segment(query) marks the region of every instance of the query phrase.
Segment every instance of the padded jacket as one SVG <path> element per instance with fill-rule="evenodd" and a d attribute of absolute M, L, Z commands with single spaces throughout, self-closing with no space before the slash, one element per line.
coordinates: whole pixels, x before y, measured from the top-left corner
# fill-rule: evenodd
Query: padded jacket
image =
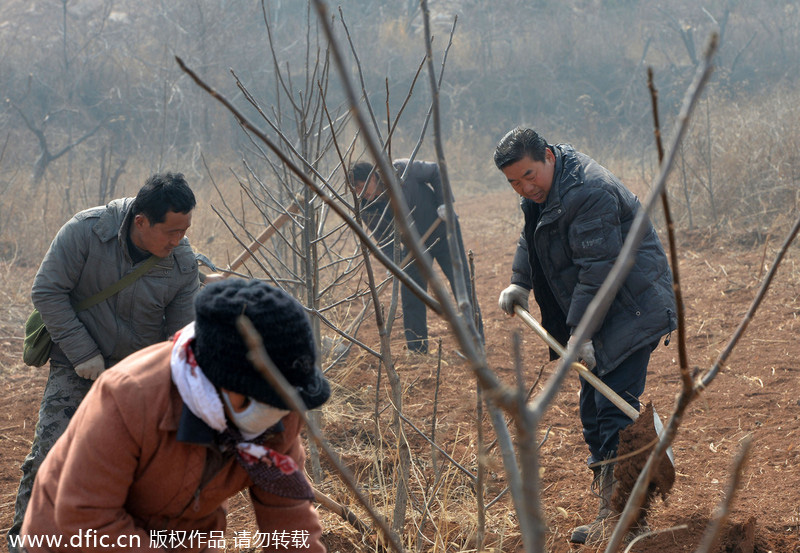
<path fill-rule="evenodd" d="M 29 552 L 96 551 L 100 552 L 165 551 L 150 539 L 158 531 L 187 536 L 194 532 L 197 539 L 190 542 L 187 538 L 181 551 L 215 551 L 214 544 L 207 544 L 213 533 L 225 530 L 227 499 L 244 489 L 248 489 L 260 532 L 277 532 L 287 536 L 306 536 L 308 547 L 298 545 L 297 550 L 312 553 L 324 553 L 319 520 L 311 502 L 275 496 L 256 487 L 243 467 L 231 456 L 224 456 L 216 446 L 177 441 L 183 402 L 171 378 L 170 364 L 171 342 L 163 342 L 137 352 L 101 375 L 93 385 L 62 436 L 45 459 L 38 473 L 21 532 L 23 536 L 62 536 L 62 547 L 28 548 Z M 306 456 L 300 438 L 301 420 L 295 412 L 282 419 L 284 431 L 274 436 L 265 445 L 290 456 L 302 467 Z M 67 543 L 80 533 L 84 538 L 84 547 L 69 547 Z M 89 547 L 85 538 L 88 529 L 93 531 Z M 279 546 L 264 548 L 268 551 L 286 551 Z M 119 543 L 128 547 L 99 547 Z"/>
<path fill-rule="evenodd" d="M 74 216 L 59 230 L 43 260 L 34 280 L 31 296 L 53 340 L 73 366 L 102 353 L 109 367 L 135 351 L 166 339 L 194 319 L 193 299 L 199 289 L 198 267 L 192 250 L 185 237 L 173 251 L 132 284 L 108 299 L 86 310 L 76 313 L 72 306 L 108 287 L 136 268 L 129 253 L 127 236 L 131 218 L 130 209 L 134 198 L 112 200 L 108 205 L 84 210 Z"/>
<path fill-rule="evenodd" d="M 409 159 L 400 159 L 393 162 L 393 167 L 401 178 L 408 167 L 407 177 L 402 182 L 403 195 L 411 212 L 411 219 L 421 237 L 438 218 L 437 208 L 444 203 L 444 192 L 437 162 L 415 161 L 408 168 Z M 363 217 L 378 243 L 384 246 L 384 253 L 391 258 L 393 253 L 391 243 L 386 245 L 393 235 L 393 213 L 385 196 L 373 201 L 362 200 L 361 208 Z M 437 241 L 446 245 L 446 225 L 440 223 L 425 243 L 429 245 Z"/>
<path fill-rule="evenodd" d="M 525 222 L 513 263 L 512 283 L 532 289 L 541 312 L 543 326 L 563 344 L 577 325 L 614 264 L 641 205 L 638 199 L 611 173 L 592 159 L 567 145 L 550 146 L 556 159 L 552 186 L 544 205 L 522 198 L 521 205 Z M 601 325 L 592 338 L 598 363 L 596 372 L 602 376 L 615 368 L 633 352 L 646 346 L 656 344 L 659 338 L 678 327 L 671 272 L 663 247 L 652 224 L 648 220 L 645 235 L 636 253 L 634 265 L 614 299 Z"/>

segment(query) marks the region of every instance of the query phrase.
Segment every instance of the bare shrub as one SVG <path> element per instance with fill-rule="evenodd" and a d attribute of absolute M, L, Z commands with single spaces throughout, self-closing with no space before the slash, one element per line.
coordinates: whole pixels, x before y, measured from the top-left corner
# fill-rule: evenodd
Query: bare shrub
<path fill-rule="evenodd" d="M 680 184 L 673 191 L 678 215 L 686 227 L 690 207 L 696 226 L 712 226 L 732 231 L 756 229 L 763 233 L 785 229 L 791 222 L 785 216 L 798 206 L 798 178 L 800 174 L 800 157 L 795 129 L 800 125 L 800 111 L 797 107 L 800 96 L 795 90 L 780 88 L 767 96 L 745 100 L 730 101 L 720 100 L 718 92 L 712 92 L 704 101 L 691 127 L 683 153 L 684 171 L 673 172 L 673 181 Z M 686 190 L 685 197 L 678 192 L 682 189 Z"/>

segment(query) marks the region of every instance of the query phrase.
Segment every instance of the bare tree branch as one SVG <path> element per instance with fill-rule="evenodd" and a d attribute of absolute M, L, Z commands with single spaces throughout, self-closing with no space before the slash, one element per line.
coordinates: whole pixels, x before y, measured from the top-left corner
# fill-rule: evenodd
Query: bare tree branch
<path fill-rule="evenodd" d="M 242 314 L 237 320 L 237 327 L 242 334 L 249 350 L 248 358 L 257 370 L 278 393 L 290 409 L 298 413 L 305 424 L 311 437 L 324 452 L 349 490 L 365 509 L 390 544 L 393 550 L 399 553 L 404 553 L 404 549 L 398 537 L 386 524 L 383 516 L 375 510 L 360 490 L 352 473 L 341 461 L 324 438 L 316 424 L 309 418 L 305 404 L 298 393 L 277 368 L 269 357 L 265 349 L 260 335 L 248 318 Z"/>
<path fill-rule="evenodd" d="M 695 553 L 710 553 L 717 541 L 727 518 L 743 476 L 743 469 L 752 445 L 752 436 L 749 435 L 742 440 L 740 451 L 735 460 L 731 471 L 732 475 L 726 490 L 725 496 L 718 506 L 714 513 L 711 524 L 707 527 L 702 539 Z"/>
<path fill-rule="evenodd" d="M 298 166 L 281 151 L 273 141 L 254 126 L 225 98 L 208 85 L 186 66 L 181 58 L 176 56 L 176 60 L 182 70 L 188 74 L 197 84 L 228 109 L 237 119 L 241 124 L 271 148 L 285 166 L 290 170 L 337 214 L 343 219 L 370 251 L 376 257 L 400 279 L 404 285 L 415 291 L 431 309 L 438 313 L 443 312 L 440 304 L 425 292 L 387 257 L 368 236 L 364 230 L 352 219 L 336 201 L 325 194 L 321 188 L 304 174 Z"/>
<path fill-rule="evenodd" d="M 584 317 L 575 331 L 577 344 L 593 333 L 632 266 L 634 253 L 642 238 L 645 219 L 666 186 L 666 179 L 687 128 L 689 119 L 713 68 L 711 62 L 716 51 L 717 41 L 717 34 L 712 34 L 702 62 L 698 67 L 692 84 L 687 91 L 677 122 L 678 127 L 671 142 L 669 152 L 661 166 L 659 174 L 632 226 L 619 257 L 607 278 L 590 304 Z M 621 544 L 627 530 L 634 521 L 644 500 L 656 463 L 666 451 L 674 438 L 681 417 L 690 400 L 684 392 L 670 420 L 640 474 L 606 548 L 606 553 L 611 553 L 617 550 Z M 567 359 L 576 352 L 567 350 Z M 676 415 L 680 408 L 680 416 Z"/>

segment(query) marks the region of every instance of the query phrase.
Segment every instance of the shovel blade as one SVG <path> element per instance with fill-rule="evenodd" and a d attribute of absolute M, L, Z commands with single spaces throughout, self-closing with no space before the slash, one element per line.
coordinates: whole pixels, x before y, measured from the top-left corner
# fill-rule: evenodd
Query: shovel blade
<path fill-rule="evenodd" d="M 664 427 L 662 422 L 654 406 L 653 410 L 654 426 L 657 434 L 660 438 L 664 431 Z M 675 463 L 674 454 L 671 446 L 667 448 L 666 453 L 673 467 Z"/>

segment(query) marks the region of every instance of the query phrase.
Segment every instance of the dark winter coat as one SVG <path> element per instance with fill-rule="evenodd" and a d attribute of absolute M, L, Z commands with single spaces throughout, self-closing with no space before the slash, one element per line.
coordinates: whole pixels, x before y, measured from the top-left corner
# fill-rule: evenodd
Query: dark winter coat
<path fill-rule="evenodd" d="M 421 237 L 438 218 L 437 208 L 444 203 L 444 195 L 438 166 L 435 162 L 413 161 L 402 183 L 403 194 L 411 213 L 411 219 Z M 373 202 L 362 201 L 362 216 L 379 244 L 384 245 L 393 237 L 393 213 L 384 195 Z M 446 225 L 440 223 L 425 243 L 431 244 L 438 240 L 441 244 L 446 244 Z M 393 161 L 393 166 L 401 178 L 408 165 L 408 158 Z M 391 247 L 387 247 L 384 251 L 388 257 L 392 257 Z"/>
<path fill-rule="evenodd" d="M 576 327 L 616 260 L 641 204 L 637 198 L 611 173 L 592 159 L 567 145 L 550 146 L 556 159 L 552 186 L 545 203 L 540 205 L 523 198 L 521 204 L 525 222 L 513 264 L 512 283 L 532 289 L 542 314 L 542 325 L 563 344 Z M 671 272 L 664 250 L 652 225 L 649 221 L 632 269 L 611 305 L 600 327 L 592 337 L 598 364 L 597 371 L 601 376 L 613 370 L 633 352 L 651 344 L 677 327 L 676 309 Z"/>

